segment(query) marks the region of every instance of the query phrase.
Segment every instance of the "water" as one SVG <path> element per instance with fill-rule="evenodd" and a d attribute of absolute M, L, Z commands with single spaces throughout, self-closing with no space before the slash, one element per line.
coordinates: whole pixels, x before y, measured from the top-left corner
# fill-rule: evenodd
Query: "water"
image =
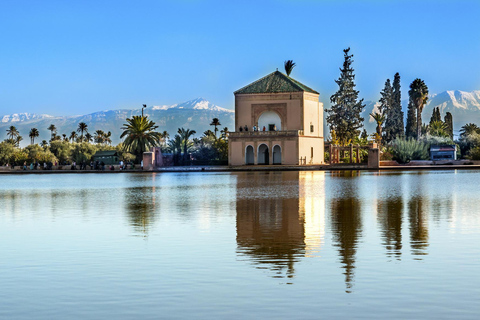
<path fill-rule="evenodd" d="M 226 319 L 286 319 L 352 318 L 379 319 L 431 318 L 438 319 L 475 319 L 480 312 L 480 279 L 477 274 L 480 266 L 480 209 L 478 203 L 480 171 L 449 171 L 373 172 L 288 172 L 32 175 L 0 175 L 0 319 Z"/>

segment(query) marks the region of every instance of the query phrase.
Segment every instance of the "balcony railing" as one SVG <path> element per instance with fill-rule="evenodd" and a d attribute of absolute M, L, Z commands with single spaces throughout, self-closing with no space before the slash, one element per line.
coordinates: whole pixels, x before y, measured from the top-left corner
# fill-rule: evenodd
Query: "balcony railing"
<path fill-rule="evenodd" d="M 302 131 L 304 130 L 285 130 L 281 131 L 246 131 L 238 132 L 240 131 L 233 132 L 229 132 L 229 138 L 252 137 L 260 137 L 281 136 L 302 136 L 304 132 Z"/>

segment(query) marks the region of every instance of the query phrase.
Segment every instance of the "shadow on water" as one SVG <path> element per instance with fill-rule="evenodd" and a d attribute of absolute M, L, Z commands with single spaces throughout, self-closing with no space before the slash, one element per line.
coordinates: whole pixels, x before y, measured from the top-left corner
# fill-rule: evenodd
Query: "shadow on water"
<path fill-rule="evenodd" d="M 236 222 L 237 228 L 237 254 L 246 258 L 260 269 L 267 269 L 274 272 L 273 278 L 293 278 L 295 274 L 295 263 L 299 262 L 303 257 L 314 254 L 319 249 L 324 222 L 317 215 L 323 215 L 324 209 L 324 202 L 313 200 L 308 184 L 314 180 L 313 176 L 323 177 L 316 182 L 320 183 L 323 179 L 324 173 L 300 172 L 271 172 L 267 173 L 253 172 L 237 180 Z"/>

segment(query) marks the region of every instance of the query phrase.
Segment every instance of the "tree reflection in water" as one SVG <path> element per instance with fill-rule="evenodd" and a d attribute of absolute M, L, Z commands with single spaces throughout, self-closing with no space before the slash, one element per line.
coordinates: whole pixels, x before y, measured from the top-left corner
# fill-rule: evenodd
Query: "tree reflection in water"
<path fill-rule="evenodd" d="M 144 237 L 148 237 L 149 229 L 154 223 L 156 219 L 157 212 L 159 212 L 160 201 L 156 201 L 156 189 L 154 184 L 151 186 L 141 186 L 125 189 L 124 197 L 125 205 L 125 210 L 128 216 L 130 224 L 134 229 L 136 233 Z M 155 179 L 155 176 L 132 176 L 132 179 L 140 179 L 141 184 L 146 185 L 145 180 Z"/>
<path fill-rule="evenodd" d="M 427 255 L 428 253 L 427 249 L 429 245 L 428 240 L 429 240 L 428 225 L 428 216 L 426 208 L 426 201 L 420 196 L 414 196 L 408 203 L 408 210 L 410 229 L 410 244 L 413 256 L 420 256 L 416 258 L 420 260 L 422 255 Z"/>
<path fill-rule="evenodd" d="M 402 195 L 391 197 L 384 200 L 379 200 L 377 206 L 377 218 L 382 236 L 383 244 L 387 251 L 387 256 L 390 257 L 394 256 L 401 261 L 402 239 L 403 207 L 403 200 Z"/>

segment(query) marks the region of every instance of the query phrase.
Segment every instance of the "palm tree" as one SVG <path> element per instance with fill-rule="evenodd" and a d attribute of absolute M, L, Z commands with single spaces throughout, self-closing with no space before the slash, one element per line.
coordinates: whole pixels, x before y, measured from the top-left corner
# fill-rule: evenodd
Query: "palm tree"
<path fill-rule="evenodd" d="M 48 145 L 48 142 L 45 140 L 41 140 L 43 141 L 39 144 L 45 149 L 46 149 Z"/>
<path fill-rule="evenodd" d="M 7 131 L 7 137 L 8 135 L 13 142 L 18 135 L 19 137 L 19 132 L 15 126 L 10 126 L 9 129 L 5 130 Z"/>
<path fill-rule="evenodd" d="M 91 142 L 93 138 L 91 134 L 87 132 L 85 135 L 85 140 L 88 144 L 89 143 Z"/>
<path fill-rule="evenodd" d="M 423 80 L 417 78 L 412 82 L 410 86 L 409 95 L 413 102 L 415 106 L 417 113 L 417 140 L 420 139 L 422 130 L 422 121 L 421 114 L 426 103 L 428 99 L 428 94 L 429 92 L 427 87 Z"/>
<path fill-rule="evenodd" d="M 229 133 L 228 127 L 225 127 L 221 130 L 222 138 L 226 139 L 228 137 L 228 133 Z"/>
<path fill-rule="evenodd" d="M 168 148 L 171 153 L 172 151 L 173 157 L 174 165 L 178 165 L 179 160 L 181 155 L 182 145 L 182 138 L 177 134 L 176 134 L 173 139 L 169 140 L 168 144 Z"/>
<path fill-rule="evenodd" d="M 191 148 L 192 142 L 190 139 L 190 137 L 197 133 L 196 132 L 195 130 L 180 128 L 179 127 L 178 132 L 179 135 L 182 140 L 183 154 L 183 159 L 185 164 L 187 160 L 188 150 L 190 146 Z"/>
<path fill-rule="evenodd" d="M 103 130 L 96 130 L 94 134 L 94 139 L 95 143 L 99 144 L 103 144 L 104 142 L 104 136 L 105 134 Z"/>
<path fill-rule="evenodd" d="M 57 128 L 56 127 L 54 124 L 52 124 L 46 129 L 50 131 L 51 131 L 51 138 L 52 142 L 54 140 L 54 136 L 56 133 Z"/>
<path fill-rule="evenodd" d="M 294 60 L 288 60 L 284 62 L 284 65 L 285 71 L 288 77 L 291 73 L 293 69 L 296 65 L 297 64 L 292 61 Z"/>
<path fill-rule="evenodd" d="M 64 141 L 68 141 L 68 138 L 66 134 L 62 134 L 63 138 Z"/>
<path fill-rule="evenodd" d="M 23 137 L 19 135 L 14 139 L 14 141 L 16 146 L 19 147 L 20 143 L 23 139 Z"/>
<path fill-rule="evenodd" d="M 217 126 L 219 126 L 222 124 L 220 123 L 218 118 L 213 118 L 211 124 L 209 125 L 214 126 L 215 130 L 214 128 L 215 138 L 216 136 L 217 130 L 218 132 Z"/>
<path fill-rule="evenodd" d="M 88 125 L 86 123 L 82 122 L 81 121 L 78 125 L 77 132 L 81 133 L 80 140 L 81 141 L 83 141 L 83 136 L 84 132 L 88 132 Z"/>
<path fill-rule="evenodd" d="M 29 133 L 29 136 L 31 140 L 31 143 L 33 146 L 35 138 L 39 136 L 39 132 L 38 129 L 34 128 L 32 128 Z"/>
<path fill-rule="evenodd" d="M 376 112 L 374 113 L 370 113 L 370 115 L 375 121 L 377 125 L 376 130 L 376 141 L 379 145 L 381 143 L 382 135 L 382 126 L 385 120 L 385 115 L 381 114 L 383 113 Z"/>
<path fill-rule="evenodd" d="M 460 133 L 460 137 L 465 138 L 469 135 L 475 133 L 476 133 L 480 134 L 480 127 L 473 123 L 468 123 L 461 127 Z"/>
<path fill-rule="evenodd" d="M 111 137 L 112 134 L 111 131 L 108 131 L 105 135 L 104 133 L 104 137 L 105 143 L 111 145 L 112 142 Z"/>
<path fill-rule="evenodd" d="M 435 121 L 431 122 L 428 128 L 428 131 L 430 135 L 440 137 L 449 137 L 449 135 L 447 132 L 448 129 L 447 124 L 442 121 Z"/>
<path fill-rule="evenodd" d="M 76 132 L 74 131 L 72 131 L 69 137 L 73 143 L 77 138 L 78 136 Z"/>
<path fill-rule="evenodd" d="M 132 118 L 127 118 L 126 121 L 122 128 L 123 132 L 119 138 L 125 138 L 123 143 L 125 151 L 135 154 L 138 162 L 145 151 L 158 144 L 161 137 L 160 133 L 154 130 L 158 128 L 153 121 L 148 120 L 148 116 L 132 116 Z"/>

